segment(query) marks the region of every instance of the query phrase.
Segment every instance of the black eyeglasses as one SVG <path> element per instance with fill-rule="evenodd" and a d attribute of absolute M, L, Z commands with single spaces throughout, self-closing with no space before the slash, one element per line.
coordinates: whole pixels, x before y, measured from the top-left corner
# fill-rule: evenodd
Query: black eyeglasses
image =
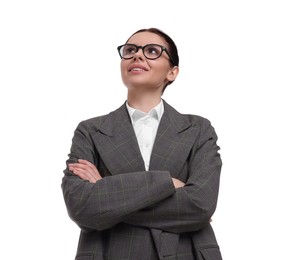
<path fill-rule="evenodd" d="M 175 63 L 173 59 L 169 53 L 166 47 L 163 46 L 158 44 L 148 44 L 144 46 L 138 46 L 134 44 L 123 44 L 125 45 L 118 46 L 117 49 L 121 58 L 124 59 L 129 59 L 133 58 L 135 53 L 137 53 L 139 49 L 142 49 L 144 55 L 147 59 L 154 60 L 160 57 L 164 51 L 166 52 L 172 64 L 175 65 Z"/>

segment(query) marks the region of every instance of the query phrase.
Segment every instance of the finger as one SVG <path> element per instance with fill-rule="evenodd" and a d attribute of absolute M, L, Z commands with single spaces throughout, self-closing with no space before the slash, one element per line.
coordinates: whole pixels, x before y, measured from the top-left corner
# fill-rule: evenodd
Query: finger
<path fill-rule="evenodd" d="M 78 159 L 79 163 L 83 163 L 83 164 L 88 166 L 90 168 L 92 175 L 93 175 L 97 178 L 101 178 L 101 176 L 95 165 L 88 161 L 87 160 L 79 159 L 79 161 Z"/>
<path fill-rule="evenodd" d="M 69 167 L 77 168 L 82 169 L 86 169 L 84 170 L 89 169 L 91 168 L 88 166 L 88 165 L 80 163 L 72 163 L 74 164 L 69 164 Z"/>
<path fill-rule="evenodd" d="M 82 172 L 86 172 L 91 175 L 94 175 L 94 170 L 90 167 L 87 165 L 80 163 L 76 163 L 69 165 L 69 169 L 71 170 L 75 170 L 76 169 Z"/>
<path fill-rule="evenodd" d="M 79 162 L 86 164 L 93 164 L 91 162 L 85 159 L 78 159 L 78 163 Z"/>
<path fill-rule="evenodd" d="M 85 180 L 89 180 L 92 183 L 96 183 L 96 181 L 102 179 L 97 170 L 97 174 L 92 171 L 89 166 L 83 167 L 84 166 L 79 164 L 75 164 L 71 166 L 68 167 L 74 173 L 81 178 Z"/>
<path fill-rule="evenodd" d="M 81 166 L 82 164 L 82 166 L 84 169 L 86 165 L 89 168 L 85 168 L 89 170 L 92 176 L 94 176 L 95 179 L 98 180 L 102 178 L 100 174 L 95 165 L 88 161 L 83 159 L 79 159 L 78 161 Z"/>
<path fill-rule="evenodd" d="M 95 167 L 95 165 L 88 161 L 84 159 L 78 159 L 78 162 L 89 166 L 91 167 Z"/>
<path fill-rule="evenodd" d="M 98 180 L 102 179 L 102 178 L 95 165 L 86 160 L 81 159 L 77 160 L 80 162 L 76 163 L 69 164 L 69 170 L 72 171 L 78 170 L 79 171 L 83 174 L 86 174 L 90 179 L 91 180 L 95 182 Z"/>
<path fill-rule="evenodd" d="M 73 173 L 77 176 L 84 180 L 86 180 L 90 182 L 94 181 L 92 180 L 91 180 L 90 176 L 89 176 L 86 174 L 80 171 L 76 170 L 74 170 Z"/>
<path fill-rule="evenodd" d="M 179 188 L 184 187 L 185 183 L 184 183 L 181 181 L 175 178 L 172 178 L 173 183 L 175 188 Z"/>
<path fill-rule="evenodd" d="M 69 170 L 73 172 L 73 173 L 77 173 L 78 175 L 84 179 L 94 180 L 93 179 L 95 178 L 92 176 L 91 169 L 87 166 L 79 163 L 69 164 Z"/>
<path fill-rule="evenodd" d="M 84 175 L 88 177 L 87 178 L 91 181 L 89 182 L 96 182 L 97 180 L 96 176 L 93 174 L 89 168 L 85 169 L 81 168 L 76 169 L 79 170 L 77 171 Z"/>

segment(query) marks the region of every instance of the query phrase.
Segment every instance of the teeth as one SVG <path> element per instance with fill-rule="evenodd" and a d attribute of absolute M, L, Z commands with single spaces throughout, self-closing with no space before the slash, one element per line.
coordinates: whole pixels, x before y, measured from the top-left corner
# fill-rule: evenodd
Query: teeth
<path fill-rule="evenodd" d="M 143 71 L 143 69 L 139 68 L 133 68 L 132 71 Z"/>

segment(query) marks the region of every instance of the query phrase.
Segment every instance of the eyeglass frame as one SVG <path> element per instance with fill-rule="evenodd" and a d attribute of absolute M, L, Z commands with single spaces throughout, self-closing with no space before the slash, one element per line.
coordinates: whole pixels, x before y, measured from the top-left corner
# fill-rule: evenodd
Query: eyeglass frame
<path fill-rule="evenodd" d="M 165 51 L 169 58 L 171 63 L 175 66 L 175 63 L 172 57 L 168 51 L 168 49 L 164 46 L 157 44 L 147 44 L 143 46 L 139 46 L 135 44 L 131 44 L 128 43 L 121 45 L 117 47 L 117 48 L 119 55 L 121 58 L 122 59 L 128 60 L 133 58 L 135 56 L 133 55 L 132 57 L 128 58 L 124 58 L 121 53 L 120 51 L 124 46 L 129 45 L 134 46 L 136 48 L 136 52 L 134 54 L 138 52 L 140 48 L 141 49 L 142 49 L 143 54 L 145 57 L 146 58 L 150 60 L 155 60 L 161 57 L 162 53 Z M 150 45 L 155 45 L 161 48 L 161 51 L 159 56 L 155 58 L 150 58 L 145 55 L 144 49 Z"/>

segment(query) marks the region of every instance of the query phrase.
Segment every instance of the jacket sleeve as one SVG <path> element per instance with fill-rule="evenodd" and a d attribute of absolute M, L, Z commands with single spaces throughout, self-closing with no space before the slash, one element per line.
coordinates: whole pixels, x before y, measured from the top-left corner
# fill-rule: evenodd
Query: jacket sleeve
<path fill-rule="evenodd" d="M 109 228 L 126 219 L 126 217 L 142 209 L 153 205 L 175 193 L 175 189 L 169 172 L 164 171 L 142 172 L 134 172 L 126 174 L 121 174 L 105 177 L 93 184 L 83 180 L 69 171 L 67 167 L 64 171 L 64 176 L 62 180 L 62 187 L 64 198 L 69 215 L 72 220 L 76 222 L 83 231 L 102 230 Z M 67 163 L 75 162 L 79 159 L 85 159 L 96 164 L 97 159 L 96 151 L 94 151 L 94 146 L 87 128 L 82 124 L 79 125 L 75 131 L 69 156 Z"/>
<path fill-rule="evenodd" d="M 215 211 L 217 202 L 219 188 L 220 174 L 222 163 L 220 156 L 218 152 L 219 148 L 217 144 L 217 136 L 209 121 L 208 126 L 201 129 L 201 132 L 193 148 L 189 161 L 189 177 L 184 187 L 176 189 L 176 191 L 173 195 L 154 205 L 146 208 L 128 217 L 125 221 L 130 224 L 151 228 L 173 233 L 180 233 L 200 230 L 209 223 L 211 217 Z"/>

